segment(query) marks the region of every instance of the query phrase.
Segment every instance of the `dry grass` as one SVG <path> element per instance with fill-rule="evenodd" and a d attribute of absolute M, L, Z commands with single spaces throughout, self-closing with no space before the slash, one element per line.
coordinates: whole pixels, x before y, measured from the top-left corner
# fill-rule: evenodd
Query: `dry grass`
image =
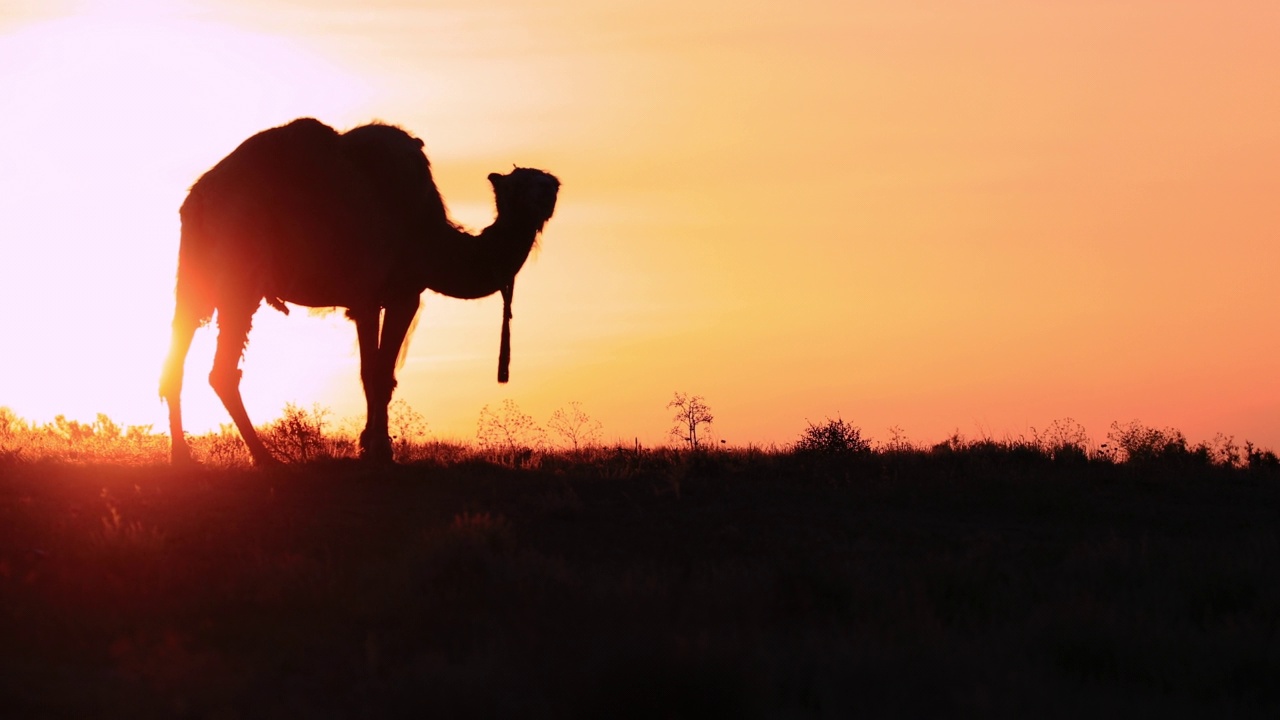
<path fill-rule="evenodd" d="M 270 473 L 240 467 L 236 461 L 188 472 L 167 468 L 162 450 L 134 463 L 103 463 L 73 452 L 50 460 L 24 451 L 0 461 L 0 692 L 13 716 L 376 717 L 414 713 L 453 717 L 679 716 L 806 717 L 961 715 L 992 717 L 1128 715 L 1271 717 L 1280 709 L 1280 637 L 1280 478 L 1265 458 L 1230 465 L 1189 451 L 1124 462 L 1027 444 L 955 441 L 928 450 L 898 446 L 859 454 L 752 450 L 710 453 L 604 448 L 542 455 L 522 465 L 454 446 L 418 445 L 412 462 L 378 471 L 331 453 Z"/>

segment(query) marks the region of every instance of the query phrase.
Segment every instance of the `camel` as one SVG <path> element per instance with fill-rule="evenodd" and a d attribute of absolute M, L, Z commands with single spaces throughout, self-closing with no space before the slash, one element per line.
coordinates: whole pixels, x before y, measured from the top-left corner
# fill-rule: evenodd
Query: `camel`
<path fill-rule="evenodd" d="M 511 299 L 515 277 L 553 213 L 560 182 L 542 170 L 517 167 L 506 175 L 490 174 L 497 212 L 494 222 L 475 236 L 450 221 L 419 139 L 392 125 L 370 124 L 341 133 L 315 119 L 305 118 L 253 135 L 196 181 L 180 209 L 181 230 L 171 345 L 160 382 L 160 396 L 168 403 L 173 464 L 193 463 L 182 425 L 180 399 L 186 358 L 196 330 L 217 315 L 218 338 L 209 382 L 233 419 L 257 466 L 277 463 L 252 426 L 240 395 L 241 362 L 253 316 L 263 302 L 288 314 L 287 303 L 316 308 L 344 308 L 356 327 L 368 419 L 359 440 L 362 458 L 381 462 L 392 461 L 387 412 L 395 386 L 396 361 L 426 289 L 454 298 L 475 299 L 501 292 L 504 302 L 498 381 L 507 382 L 510 353 Z"/>

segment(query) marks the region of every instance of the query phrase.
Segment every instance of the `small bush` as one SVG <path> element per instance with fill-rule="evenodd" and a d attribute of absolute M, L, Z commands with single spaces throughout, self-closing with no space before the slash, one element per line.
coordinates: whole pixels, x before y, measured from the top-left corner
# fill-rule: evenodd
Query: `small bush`
<path fill-rule="evenodd" d="M 279 457 L 291 462 L 305 462 L 324 454 L 325 446 L 324 427 L 329 411 L 316 404 L 310 412 L 291 403 L 286 403 L 281 417 L 266 427 L 262 433 L 264 441 Z"/>
<path fill-rule="evenodd" d="M 1246 467 L 1254 471 L 1280 469 L 1280 458 L 1272 451 L 1268 449 L 1262 449 L 1254 446 L 1252 442 L 1246 441 L 1245 448 Z"/>
<path fill-rule="evenodd" d="M 1031 427 L 1032 438 L 1027 443 L 1051 459 L 1076 461 L 1087 459 L 1089 452 L 1090 439 L 1084 426 L 1070 418 L 1053 421 L 1044 431 Z"/>
<path fill-rule="evenodd" d="M 560 438 L 562 447 L 574 451 L 599 445 L 602 427 L 600 422 L 591 418 L 582 408 L 580 402 L 574 401 L 563 408 L 556 410 L 548 421 L 548 427 Z"/>
<path fill-rule="evenodd" d="M 1159 429 L 1143 425 L 1140 421 L 1135 420 L 1125 425 L 1113 422 L 1107 437 L 1123 456 L 1117 459 L 1127 462 L 1138 463 L 1147 463 L 1191 458 L 1192 454 L 1188 448 L 1186 436 L 1180 431 L 1172 428 Z"/>
<path fill-rule="evenodd" d="M 1244 449 L 1235 443 L 1233 436 L 1228 436 L 1218 432 L 1211 441 L 1199 443 L 1194 450 L 1196 456 L 1202 458 L 1208 463 L 1222 467 L 1243 467 L 1246 463 Z"/>
<path fill-rule="evenodd" d="M 497 461 L 516 467 L 527 466 L 535 454 L 546 449 L 546 432 L 532 417 L 522 412 L 513 400 L 505 399 L 499 411 L 491 410 L 488 404 L 481 409 L 477 430 L 477 441 L 480 449 Z"/>
<path fill-rule="evenodd" d="M 888 428 L 889 438 L 879 443 L 878 450 L 883 453 L 910 453 L 919 450 L 910 440 L 905 432 L 900 426 L 895 425 Z"/>
<path fill-rule="evenodd" d="M 393 436 L 397 452 L 405 453 L 414 445 L 420 445 L 426 442 L 428 437 L 428 425 L 424 416 L 415 410 L 403 398 L 391 402 L 388 409 L 389 419 L 389 428 Z M 351 434 L 358 435 L 358 431 Z"/>
<path fill-rule="evenodd" d="M 861 437 L 861 432 L 859 428 L 839 418 L 835 419 L 828 418 L 826 422 L 818 425 L 808 422 L 808 427 L 794 445 L 794 450 L 799 453 L 807 453 L 834 456 L 850 455 L 867 453 L 872 449 L 869 441 Z"/>
<path fill-rule="evenodd" d="M 219 431 L 189 437 L 188 440 L 197 459 L 201 462 L 207 462 L 219 467 L 248 467 L 252 462 L 246 446 L 234 424 L 230 423 L 221 423 Z"/>

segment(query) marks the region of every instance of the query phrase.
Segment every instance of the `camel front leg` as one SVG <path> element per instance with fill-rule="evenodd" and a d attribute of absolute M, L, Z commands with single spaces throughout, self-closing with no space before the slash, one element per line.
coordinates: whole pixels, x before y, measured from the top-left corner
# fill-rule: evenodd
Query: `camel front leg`
<path fill-rule="evenodd" d="M 261 441 L 247 414 L 239 389 L 242 372 L 238 367 L 245 347 L 255 306 L 246 311 L 242 309 L 229 311 L 225 308 L 218 309 L 218 322 L 219 332 L 213 368 L 209 376 L 210 383 L 234 421 L 256 465 L 265 466 L 279 464 Z"/>
<path fill-rule="evenodd" d="M 362 458 L 378 462 L 389 462 L 392 458 L 391 443 L 389 434 L 388 409 L 396 384 L 394 373 L 397 359 L 405 338 L 419 307 L 419 297 L 413 296 L 387 305 L 385 312 L 354 312 L 349 314 L 356 323 L 361 355 L 361 374 L 367 400 L 367 423 L 360 439 Z M 377 321 L 380 313 L 381 317 L 380 329 Z"/>
<path fill-rule="evenodd" d="M 377 358 L 379 369 L 386 382 L 386 397 L 381 409 L 381 417 L 384 429 L 387 424 L 387 407 L 397 383 L 395 376 L 396 365 L 409 330 L 420 307 L 420 297 L 414 296 L 387 306 L 383 320 Z"/>
<path fill-rule="evenodd" d="M 384 387 L 385 383 L 379 374 L 378 351 L 378 340 L 382 310 L 376 307 L 372 309 L 350 309 L 347 314 L 356 325 L 361 364 L 361 378 L 366 400 L 366 425 L 359 438 L 359 444 L 362 459 L 380 462 L 390 462 L 392 454 L 385 418 L 385 409 L 380 415 L 377 408 L 386 404 L 381 398 L 390 394 Z M 380 416 L 383 420 L 380 428 L 378 422 Z"/>

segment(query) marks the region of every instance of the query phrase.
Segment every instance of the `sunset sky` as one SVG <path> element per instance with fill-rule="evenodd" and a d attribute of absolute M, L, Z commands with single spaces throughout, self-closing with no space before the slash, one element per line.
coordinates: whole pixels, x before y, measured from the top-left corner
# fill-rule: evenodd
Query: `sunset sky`
<path fill-rule="evenodd" d="M 792 442 L 808 422 L 841 417 L 881 440 L 896 425 L 914 442 L 936 442 L 949 435 L 1016 437 L 1070 416 L 1102 442 L 1112 420 L 1180 428 L 1195 442 L 1219 432 L 1280 449 L 1280 10 L 1274 1 L 1085 0 L 877 1 L 528 0 L 237 0 L 46 2 L 0 0 L 0 338 L 0 403 L 35 421 L 107 413 L 120 423 L 167 425 L 156 387 L 171 320 L 179 205 L 193 180 L 254 132 L 309 115 L 343 129 L 381 118 L 422 137 L 453 218 L 477 230 L 493 217 L 487 174 L 517 165 L 545 168 L 563 181 L 558 209 L 515 289 L 512 383 L 495 383 L 501 300 L 459 301 L 428 294 L 398 390 L 442 438 L 473 438 L 479 409 L 511 398 L 540 421 L 572 400 L 603 423 L 606 441 L 666 442 L 673 391 L 703 395 L 715 414 L 714 435 L 736 445 Z M 270 421 L 287 401 L 330 406 L 335 419 L 363 415 L 353 326 L 340 316 L 282 315 L 266 307 L 255 318 L 241 386 L 253 420 Z M 202 330 L 189 358 L 185 407 L 193 432 L 231 422 L 206 383 L 215 332 Z"/>

